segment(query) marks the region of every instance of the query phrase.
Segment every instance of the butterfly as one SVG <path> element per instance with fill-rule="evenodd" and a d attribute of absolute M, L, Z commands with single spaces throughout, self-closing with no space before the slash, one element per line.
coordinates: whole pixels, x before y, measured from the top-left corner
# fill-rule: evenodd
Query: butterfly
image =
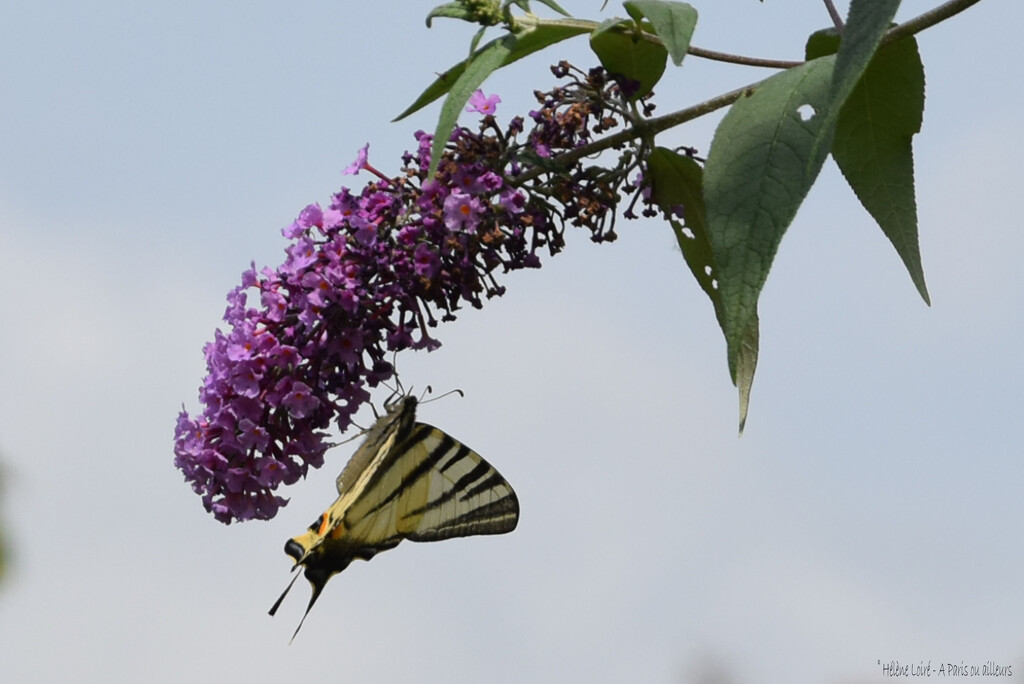
<path fill-rule="evenodd" d="M 295 635 L 331 577 L 345 569 L 354 559 L 369 560 L 379 552 L 396 547 L 402 540 L 436 541 L 457 537 L 512 532 L 518 523 L 519 505 L 515 492 L 506 480 L 477 453 L 439 429 L 415 420 L 417 398 L 407 395 L 385 406 L 386 413 L 376 421 L 337 479 L 338 499 L 303 533 L 285 542 L 285 552 L 295 560 L 295 569 L 304 565 L 304 575 L 312 586 L 312 595 Z M 298 576 L 297 574 L 268 613 L 273 616 Z"/>

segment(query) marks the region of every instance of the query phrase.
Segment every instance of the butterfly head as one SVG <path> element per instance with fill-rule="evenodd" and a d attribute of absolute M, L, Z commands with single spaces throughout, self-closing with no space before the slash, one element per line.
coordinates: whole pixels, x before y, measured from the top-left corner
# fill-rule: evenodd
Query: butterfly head
<path fill-rule="evenodd" d="M 345 568 L 351 562 L 351 557 L 339 558 L 335 555 L 322 553 L 323 549 L 317 542 L 323 538 L 314 531 L 309 531 L 289 540 L 285 543 L 285 553 L 295 560 L 296 567 L 300 565 L 305 566 L 303 574 L 312 586 L 312 593 L 304 615 L 291 639 L 296 636 L 309 612 L 319 597 L 330 578 Z M 268 613 L 273 616 L 298 577 L 297 573 Z"/>

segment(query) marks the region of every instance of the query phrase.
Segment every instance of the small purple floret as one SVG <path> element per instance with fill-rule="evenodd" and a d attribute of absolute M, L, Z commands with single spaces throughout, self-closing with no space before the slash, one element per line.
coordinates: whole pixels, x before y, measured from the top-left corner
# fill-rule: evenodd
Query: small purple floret
<path fill-rule="evenodd" d="M 489 96 L 485 96 L 482 90 L 478 89 L 469 97 L 469 103 L 465 110 L 468 112 L 474 112 L 486 115 L 492 115 L 496 113 L 497 104 L 501 102 L 501 98 L 496 94 Z"/>
<path fill-rule="evenodd" d="M 368 154 L 369 142 L 365 146 L 358 151 L 356 160 L 342 171 L 342 175 L 354 175 L 367 166 L 368 158 Z"/>

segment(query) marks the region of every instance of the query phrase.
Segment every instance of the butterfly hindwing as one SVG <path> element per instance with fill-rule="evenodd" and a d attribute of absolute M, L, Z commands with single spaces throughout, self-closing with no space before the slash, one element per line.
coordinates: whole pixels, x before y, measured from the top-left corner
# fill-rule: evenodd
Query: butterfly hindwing
<path fill-rule="evenodd" d="M 407 538 L 417 541 L 432 541 L 464 536 L 484 534 L 500 534 L 512 531 L 518 522 L 518 501 L 511 487 L 498 472 L 478 454 L 440 430 L 420 422 L 416 427 L 422 437 L 412 449 L 422 450 L 421 461 L 432 465 L 423 478 L 421 487 L 426 490 L 425 496 L 410 498 L 400 525 Z"/>

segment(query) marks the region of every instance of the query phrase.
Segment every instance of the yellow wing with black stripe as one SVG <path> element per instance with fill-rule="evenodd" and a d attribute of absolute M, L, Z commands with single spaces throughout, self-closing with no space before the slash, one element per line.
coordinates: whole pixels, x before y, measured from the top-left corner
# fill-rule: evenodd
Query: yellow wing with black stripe
<path fill-rule="evenodd" d="M 430 541 L 480 534 L 500 534 L 512 531 L 517 526 L 519 511 L 517 496 L 506 480 L 476 452 L 433 426 L 415 422 L 416 398 L 406 397 L 393 404 L 374 425 L 337 480 L 339 497 L 304 533 L 289 540 L 284 549 L 304 571 L 314 590 L 306 611 L 307 615 L 329 579 L 356 559 L 368 560 L 381 551 L 392 548 L 403 540 Z M 291 583 L 269 612 L 273 615 L 291 587 Z"/>

